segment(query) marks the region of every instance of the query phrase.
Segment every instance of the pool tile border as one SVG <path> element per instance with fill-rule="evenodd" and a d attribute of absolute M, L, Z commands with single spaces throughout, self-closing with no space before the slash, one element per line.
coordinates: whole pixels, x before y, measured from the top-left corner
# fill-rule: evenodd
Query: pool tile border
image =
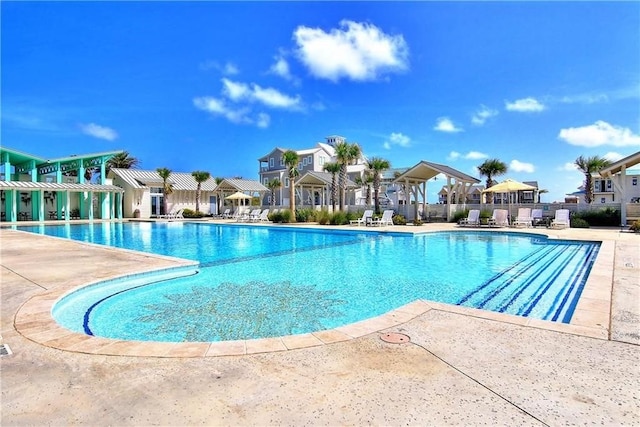
<path fill-rule="evenodd" d="M 566 324 L 529 318 L 425 300 L 417 300 L 379 316 L 333 329 L 304 334 L 271 338 L 204 343 L 200 342 L 180 343 L 128 341 L 95 337 L 70 331 L 57 324 L 51 315 L 51 309 L 59 298 L 74 289 L 54 289 L 35 296 L 25 302 L 15 315 L 14 326 L 18 332 L 28 339 L 45 346 L 65 351 L 98 355 L 183 358 L 233 356 L 284 351 L 320 346 L 349 340 L 399 327 L 417 317 L 434 310 L 495 321 L 606 340 L 610 338 L 611 298 L 613 281 L 615 241 L 603 240 L 598 254 L 573 316 L 570 324 Z M 135 275 L 154 274 L 159 270 L 136 273 Z"/>

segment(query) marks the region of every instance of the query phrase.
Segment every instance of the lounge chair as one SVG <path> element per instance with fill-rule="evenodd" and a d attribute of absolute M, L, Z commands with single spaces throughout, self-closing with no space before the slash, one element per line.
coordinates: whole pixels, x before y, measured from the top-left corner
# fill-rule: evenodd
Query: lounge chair
<path fill-rule="evenodd" d="M 373 226 L 380 226 L 393 225 L 393 215 L 394 211 L 392 210 L 384 210 L 381 218 L 371 220 L 371 225 Z"/>
<path fill-rule="evenodd" d="M 254 222 L 270 222 L 270 220 L 268 218 L 268 217 L 270 210 L 268 209 L 264 209 L 256 218 L 252 218 L 251 221 Z"/>
<path fill-rule="evenodd" d="M 230 208 L 226 208 L 224 212 L 218 216 L 221 218 L 222 218 L 226 219 L 231 217 L 231 210 Z"/>
<path fill-rule="evenodd" d="M 459 226 L 476 226 L 480 225 L 480 210 L 479 210 L 471 209 L 473 210 L 469 210 L 467 218 L 460 219 L 458 223 Z"/>
<path fill-rule="evenodd" d="M 547 224 L 543 217 L 542 209 L 532 209 L 531 214 L 532 222 L 532 226 L 534 227 L 540 225 L 547 225 Z"/>
<path fill-rule="evenodd" d="M 551 222 L 550 227 L 555 228 L 565 228 L 570 227 L 570 211 L 567 209 L 558 209 L 555 213 L 555 218 Z"/>
<path fill-rule="evenodd" d="M 260 216 L 261 212 L 261 209 L 253 209 L 249 214 L 248 222 L 254 222 L 258 220 Z"/>
<path fill-rule="evenodd" d="M 362 216 L 361 217 L 361 218 L 355 220 L 351 220 L 350 223 L 352 225 L 358 225 L 358 226 L 367 224 L 367 222 L 372 220 L 373 212 L 374 211 L 369 209 L 364 211 Z"/>
<path fill-rule="evenodd" d="M 519 208 L 518 213 L 516 218 L 513 222 L 512 225 L 515 227 L 523 226 L 528 228 L 532 226 L 533 219 L 531 213 L 531 208 Z"/>
<path fill-rule="evenodd" d="M 491 218 L 489 218 L 487 224 L 493 227 L 506 227 L 509 225 L 508 218 L 508 211 L 505 209 L 494 209 L 493 213 Z"/>

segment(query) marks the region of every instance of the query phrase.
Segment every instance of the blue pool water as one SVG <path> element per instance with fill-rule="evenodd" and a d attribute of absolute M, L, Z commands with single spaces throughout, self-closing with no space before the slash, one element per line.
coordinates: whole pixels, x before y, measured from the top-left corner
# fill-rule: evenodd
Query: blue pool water
<path fill-rule="evenodd" d="M 110 338 L 162 341 L 213 341 L 270 337 L 329 329 L 379 315 L 417 299 L 425 299 L 568 323 L 572 314 L 599 248 L 599 243 L 549 240 L 541 236 L 517 233 L 465 231 L 429 233 L 416 235 L 350 231 L 186 223 L 107 223 L 90 225 L 18 227 L 23 230 L 196 260 L 200 262 L 198 269 L 180 269 L 152 277 L 145 276 L 113 281 L 79 290 L 62 299 L 54 308 L 53 315 L 60 324 L 72 330 Z"/>

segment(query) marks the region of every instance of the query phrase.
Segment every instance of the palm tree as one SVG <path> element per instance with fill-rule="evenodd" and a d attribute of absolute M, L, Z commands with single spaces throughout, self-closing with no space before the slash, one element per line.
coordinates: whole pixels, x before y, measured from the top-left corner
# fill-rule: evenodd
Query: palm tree
<path fill-rule="evenodd" d="M 586 157 L 579 156 L 574 163 L 581 172 L 585 175 L 585 179 L 584 183 L 585 191 L 584 197 L 587 204 L 591 204 L 593 201 L 593 185 L 592 174 L 598 172 L 602 169 L 610 165 L 610 161 L 599 156 Z"/>
<path fill-rule="evenodd" d="M 373 177 L 374 202 L 375 206 L 375 212 L 380 213 L 379 194 L 381 179 L 381 174 L 392 166 L 388 160 L 378 157 L 371 157 L 367 162 L 367 166 L 369 171 Z"/>
<path fill-rule="evenodd" d="M 324 164 L 324 171 L 332 174 L 331 194 L 332 212 L 335 212 L 336 203 L 337 195 L 337 189 L 336 174 L 340 172 L 341 168 L 340 164 L 336 162 L 328 162 Z"/>
<path fill-rule="evenodd" d="M 219 194 L 216 200 L 217 206 L 217 212 L 219 215 L 221 211 L 220 206 L 220 202 L 221 202 L 220 198 L 220 194 L 218 193 Z M 219 186 L 220 184 L 224 179 L 225 178 L 219 177 L 215 177 L 214 180 L 216 184 L 216 186 Z"/>
<path fill-rule="evenodd" d="M 162 194 L 163 192 L 163 209 L 165 216 L 168 212 L 167 205 L 168 194 L 169 196 L 173 191 L 173 185 L 167 181 L 171 173 L 171 170 L 167 168 L 159 168 L 156 170 L 163 181 Z"/>
<path fill-rule="evenodd" d="M 280 188 L 282 184 L 280 180 L 277 178 L 275 178 L 268 181 L 267 181 L 266 186 L 271 192 L 270 203 L 272 210 L 275 206 L 276 192 L 276 190 Z"/>
<path fill-rule="evenodd" d="M 360 156 L 361 152 L 360 147 L 356 144 L 350 144 L 346 142 L 341 142 L 335 145 L 336 155 L 337 162 L 341 165 L 339 180 L 340 192 L 340 210 L 344 210 L 345 205 L 346 193 L 347 171 L 347 166 L 351 164 Z"/>
<path fill-rule="evenodd" d="M 292 221 L 296 222 L 295 221 L 295 180 L 299 175 L 299 171 L 297 167 L 298 166 L 299 158 L 298 154 L 292 150 L 288 150 L 283 153 L 283 160 L 286 167 L 287 167 L 289 180 L 290 198 L 289 205 L 290 203 L 290 210 L 292 213 Z"/>
<path fill-rule="evenodd" d="M 193 171 L 192 174 L 197 184 L 196 193 L 196 212 L 199 212 L 201 192 L 201 184 L 206 181 L 211 177 L 210 173 L 206 171 Z"/>
<path fill-rule="evenodd" d="M 491 187 L 495 184 L 493 180 L 495 176 L 503 174 L 507 172 L 507 165 L 501 161 L 497 159 L 487 159 L 482 164 L 477 167 L 479 172 L 481 176 L 486 176 L 486 187 L 487 189 Z M 492 198 L 489 200 L 493 200 Z"/>
<path fill-rule="evenodd" d="M 107 174 L 113 168 L 117 168 L 128 169 L 135 168 L 140 165 L 140 161 L 136 158 L 130 156 L 129 152 L 123 151 L 111 157 L 105 164 Z"/>

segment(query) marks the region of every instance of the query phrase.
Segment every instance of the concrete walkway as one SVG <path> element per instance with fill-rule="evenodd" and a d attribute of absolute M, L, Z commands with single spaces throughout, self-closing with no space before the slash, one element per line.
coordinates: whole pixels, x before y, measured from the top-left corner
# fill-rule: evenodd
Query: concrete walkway
<path fill-rule="evenodd" d="M 4 426 L 23 425 L 393 425 L 640 425 L 640 236 L 612 230 L 562 230 L 549 232 L 554 237 L 601 240 L 614 249 L 608 260 L 596 262 L 610 263 L 613 274 L 595 269 L 591 273 L 598 282 L 608 281 L 609 322 L 598 329 L 581 325 L 560 325 L 428 302 L 420 314 L 386 328 L 326 344 L 279 351 L 215 357 L 180 357 L 180 350 L 167 357 L 154 357 L 95 354 L 59 349 L 80 344 L 41 329 L 42 314 L 48 315 L 52 301 L 39 313 L 24 314 L 24 310 L 44 295 L 115 276 L 151 269 L 185 265 L 182 260 L 108 248 L 0 229 L 0 275 L 2 338 L 14 353 L 0 358 L 2 403 L 0 423 Z M 410 338 L 399 344 L 387 343 L 380 338 L 398 332 Z M 449 224 L 428 224 L 419 231 L 453 228 Z M 600 319 L 603 308 L 594 298 L 593 311 Z"/>

